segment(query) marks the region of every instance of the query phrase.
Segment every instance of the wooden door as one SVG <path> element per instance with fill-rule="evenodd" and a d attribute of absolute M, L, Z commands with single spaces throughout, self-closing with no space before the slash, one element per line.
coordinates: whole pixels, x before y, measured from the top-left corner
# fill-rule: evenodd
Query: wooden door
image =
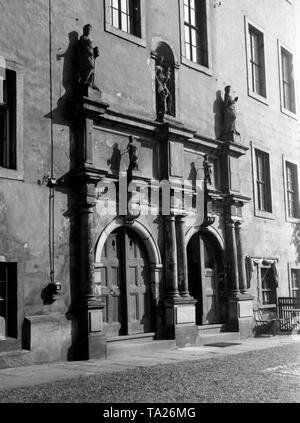
<path fill-rule="evenodd" d="M 219 323 L 220 321 L 219 287 L 218 272 L 218 264 L 216 258 L 216 253 L 212 245 L 207 238 L 200 237 L 200 253 L 202 280 L 203 315 L 202 322 L 203 325 L 208 324 Z"/>
<path fill-rule="evenodd" d="M 104 315 L 104 330 L 108 337 L 135 334 L 146 332 L 150 332 L 152 328 L 152 298 L 150 289 L 149 270 L 149 265 L 146 251 L 139 237 L 132 231 L 126 228 L 121 228 L 110 235 L 107 240 L 102 253 L 102 297 L 106 305 Z"/>
<path fill-rule="evenodd" d="M 220 319 L 219 281 L 218 278 L 218 265 L 215 252 L 213 246 L 206 237 L 196 234 L 190 241 L 187 248 L 189 284 L 189 293 L 197 300 L 196 307 L 196 324 L 201 325 L 219 323 Z"/>
<path fill-rule="evenodd" d="M 105 304 L 104 314 L 103 318 L 104 322 L 104 331 L 108 337 L 118 336 L 126 333 L 126 325 L 124 305 L 124 281 L 122 269 L 122 233 L 114 231 L 108 238 L 104 246 L 101 260 L 103 264 L 101 282 L 102 294 L 102 298 Z"/>
<path fill-rule="evenodd" d="M 200 252 L 201 258 L 202 286 L 203 308 L 203 315 L 202 324 L 212 324 L 220 322 L 220 315 L 219 292 L 218 269 L 218 264 L 216 259 L 216 255 L 212 245 L 209 241 L 204 239 L 200 236 Z"/>
<path fill-rule="evenodd" d="M 151 313 L 152 309 L 151 304 L 152 303 L 149 279 L 149 268 L 147 256 L 145 249 L 141 241 L 134 233 L 134 232 L 127 229 L 125 239 L 126 263 L 127 296 L 128 312 L 127 318 L 128 322 L 128 334 L 134 334 L 146 332 L 150 332 L 152 319 Z"/>

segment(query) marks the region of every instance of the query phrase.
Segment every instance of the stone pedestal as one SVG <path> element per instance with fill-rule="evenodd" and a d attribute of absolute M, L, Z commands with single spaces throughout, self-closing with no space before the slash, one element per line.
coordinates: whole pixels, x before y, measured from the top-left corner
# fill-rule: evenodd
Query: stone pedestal
<path fill-rule="evenodd" d="M 165 314 L 165 328 L 166 332 L 165 334 L 168 339 L 175 339 L 177 347 L 183 347 L 192 345 L 196 345 L 198 333 L 198 330 L 195 321 L 195 308 L 196 300 L 192 299 L 182 298 L 174 298 L 173 300 L 164 300 Z"/>
<path fill-rule="evenodd" d="M 71 347 L 71 322 L 66 319 L 65 315 L 61 314 L 55 315 L 43 315 L 27 316 L 25 317 L 22 329 L 22 345 L 23 349 L 30 350 L 32 355 L 32 362 L 35 363 L 65 361 L 68 359 L 69 351 Z"/>
<path fill-rule="evenodd" d="M 253 297 L 249 295 L 242 295 L 234 297 L 229 297 L 228 302 L 228 313 L 229 317 L 228 324 L 228 329 L 232 331 L 240 331 L 240 338 L 246 338 L 254 335 L 252 333 L 253 309 Z"/>

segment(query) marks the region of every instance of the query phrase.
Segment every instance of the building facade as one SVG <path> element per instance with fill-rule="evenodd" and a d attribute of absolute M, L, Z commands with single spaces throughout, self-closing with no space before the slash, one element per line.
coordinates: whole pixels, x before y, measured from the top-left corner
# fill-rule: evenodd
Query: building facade
<path fill-rule="evenodd" d="M 154 0 L 20 1 L 0 1 L 0 208 L 0 353 L 8 350 L 25 362 L 84 359 L 108 356 L 110 346 L 125 338 L 175 339 L 177 346 L 204 344 L 208 333 L 229 332 L 243 337 L 252 336 L 254 303 L 273 308 L 279 296 L 300 296 L 299 124 L 297 30 L 298 6 L 295 1 L 273 0 L 271 9 L 268 1 Z"/>

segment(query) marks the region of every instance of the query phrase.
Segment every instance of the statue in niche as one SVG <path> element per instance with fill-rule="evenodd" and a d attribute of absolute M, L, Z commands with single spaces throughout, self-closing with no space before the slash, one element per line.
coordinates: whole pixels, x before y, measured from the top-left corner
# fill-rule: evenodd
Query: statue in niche
<path fill-rule="evenodd" d="M 130 173 L 134 170 L 139 170 L 138 165 L 137 147 L 136 146 L 134 143 L 133 137 L 131 135 L 129 138 L 129 142 L 127 146 L 127 152 L 129 156 L 129 163 L 128 172 Z"/>
<path fill-rule="evenodd" d="M 157 86 L 156 90 L 157 100 L 157 117 L 156 121 L 163 123 L 164 121 L 164 117 L 165 113 L 170 113 L 171 109 L 171 93 L 168 87 L 168 84 L 171 78 L 171 67 L 164 67 L 163 64 L 164 57 L 158 57 L 156 62 L 155 71 Z"/>
<path fill-rule="evenodd" d="M 99 91 L 99 88 L 95 86 L 94 82 L 95 76 L 95 61 L 98 56 L 99 58 L 99 50 L 97 46 L 93 48 L 92 44 L 92 40 L 90 34 L 92 30 L 92 25 L 88 24 L 83 27 L 83 34 L 80 38 L 78 42 L 78 48 L 79 70 L 79 85 L 82 87 L 89 87 Z"/>
<path fill-rule="evenodd" d="M 223 126 L 221 134 L 221 140 L 226 141 L 234 141 L 234 135 L 240 135 L 236 130 L 236 114 L 235 105 L 238 100 L 238 97 L 232 98 L 230 94 L 231 86 L 225 86 L 225 92 L 223 106 Z"/>
<path fill-rule="evenodd" d="M 204 176 L 204 180 L 208 186 L 212 184 L 212 166 L 209 162 L 208 160 L 208 156 L 206 155 L 205 154 L 203 162 Z"/>

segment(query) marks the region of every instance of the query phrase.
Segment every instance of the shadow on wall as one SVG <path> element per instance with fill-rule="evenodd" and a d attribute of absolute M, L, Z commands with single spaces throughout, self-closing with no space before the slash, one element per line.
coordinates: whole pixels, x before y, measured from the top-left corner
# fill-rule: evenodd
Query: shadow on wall
<path fill-rule="evenodd" d="M 213 106 L 213 110 L 215 117 L 214 127 L 215 135 L 216 139 L 220 139 L 221 134 L 223 126 L 223 112 L 224 102 L 222 98 L 222 95 L 220 90 L 219 89 L 216 93 L 216 99 L 214 102 Z"/>
<path fill-rule="evenodd" d="M 72 343 L 69 349 L 67 359 L 70 361 L 83 359 L 84 354 L 79 337 L 80 329 L 80 317 L 81 313 L 80 302 L 81 295 L 80 290 L 80 270 L 79 266 L 80 260 L 80 211 L 78 205 L 80 197 L 80 186 L 75 186 L 72 180 L 73 171 L 80 166 L 83 146 L 82 139 L 83 118 L 78 107 L 78 80 L 79 76 L 78 51 L 78 34 L 75 30 L 68 34 L 69 43 L 65 52 L 57 55 L 57 60 L 63 60 L 62 73 L 62 85 L 66 91 L 57 101 L 57 107 L 47 113 L 43 118 L 52 119 L 53 125 L 60 125 L 69 128 L 70 139 L 69 140 L 69 171 L 63 175 L 55 174 L 57 185 L 54 186 L 54 191 L 63 194 L 67 197 L 67 209 L 63 214 L 64 217 L 69 219 L 70 224 L 69 241 L 69 278 L 70 282 L 66 280 L 62 281 L 66 284 L 65 292 L 70 290 L 70 304 L 68 309 L 65 314 L 66 319 L 71 321 L 72 326 Z M 47 289 L 43 289 L 41 293 L 44 304 L 51 304 L 52 300 Z M 71 283 L 68 287 L 66 283 Z"/>

